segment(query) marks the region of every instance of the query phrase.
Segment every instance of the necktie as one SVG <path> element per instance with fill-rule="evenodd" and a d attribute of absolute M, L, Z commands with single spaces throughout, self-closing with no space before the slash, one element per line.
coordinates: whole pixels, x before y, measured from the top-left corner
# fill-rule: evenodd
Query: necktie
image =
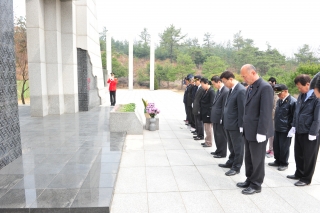
<path fill-rule="evenodd" d="M 220 93 L 220 90 L 218 90 L 214 100 L 215 101 L 218 97 Z"/>
<path fill-rule="evenodd" d="M 230 97 L 232 90 L 233 89 L 230 89 L 227 97 L 225 105 L 227 105 L 229 97 Z"/>
<path fill-rule="evenodd" d="M 248 99 L 250 97 L 253 86 L 251 84 L 248 90 Z"/>

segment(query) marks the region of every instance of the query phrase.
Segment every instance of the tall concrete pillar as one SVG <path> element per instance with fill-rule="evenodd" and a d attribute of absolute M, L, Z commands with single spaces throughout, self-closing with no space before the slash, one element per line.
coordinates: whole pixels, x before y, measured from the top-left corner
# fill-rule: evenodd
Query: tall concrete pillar
<path fill-rule="evenodd" d="M 130 36 L 129 41 L 129 61 L 128 63 L 129 67 L 129 71 L 128 82 L 129 90 L 133 90 L 133 40 L 132 36 Z"/>
<path fill-rule="evenodd" d="M 89 60 L 91 64 L 90 74 L 93 76 L 95 83 L 94 81 L 95 88 L 99 92 L 95 93 L 89 94 L 92 95 L 98 96 L 99 100 L 99 104 L 104 104 L 106 101 L 106 91 L 104 85 L 103 72 L 102 68 L 100 47 L 99 38 L 99 34 L 97 17 L 96 8 L 96 0 L 80 0 L 78 1 L 73 1 L 76 5 L 76 19 L 77 25 L 76 23 L 77 39 L 77 48 L 79 48 L 87 51 L 89 55 Z M 89 100 L 95 100 L 96 97 L 93 97 Z"/>
<path fill-rule="evenodd" d="M 72 1 L 61 1 L 61 43 L 62 65 L 63 86 L 64 102 L 64 107 L 65 113 L 73 113 L 78 112 L 79 108 L 78 97 L 78 86 L 77 63 L 77 58 L 76 35 L 76 12 L 75 3 Z"/>
<path fill-rule="evenodd" d="M 111 72 L 112 74 L 112 54 L 111 49 L 112 51 L 111 42 L 111 34 L 112 33 L 108 32 L 106 34 L 106 55 L 107 59 L 106 57 L 107 68 L 106 66 L 108 73 L 108 78 L 110 75 Z"/>
<path fill-rule="evenodd" d="M 154 71 L 155 59 L 155 55 L 154 40 L 154 36 L 151 36 L 150 43 L 150 90 L 153 91 L 154 89 Z"/>
<path fill-rule="evenodd" d="M 63 114 L 64 112 L 63 82 L 62 69 L 61 44 L 61 9 L 60 0 L 44 0 L 44 19 L 45 41 L 45 49 L 47 81 L 48 102 L 49 106 L 49 114 Z"/>
<path fill-rule="evenodd" d="M 26 3 L 26 11 L 27 27 L 28 57 L 29 83 L 30 94 L 31 108 L 31 116 L 44 116 L 48 115 L 48 100 L 47 87 L 46 78 L 47 80 L 46 71 L 45 42 L 44 19 L 44 4 L 43 0 L 27 0 Z"/>
<path fill-rule="evenodd" d="M 5 166 L 22 155 L 20 132 L 19 117 L 17 97 L 15 55 L 14 33 L 13 12 L 13 0 L 1 0 L 0 7 L 0 78 L 0 171 Z"/>

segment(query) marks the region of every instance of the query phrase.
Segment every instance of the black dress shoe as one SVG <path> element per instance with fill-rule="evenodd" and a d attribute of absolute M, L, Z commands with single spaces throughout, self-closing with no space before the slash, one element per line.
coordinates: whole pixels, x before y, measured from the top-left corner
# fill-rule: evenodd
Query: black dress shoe
<path fill-rule="evenodd" d="M 216 155 L 216 152 L 212 152 L 209 154 L 213 155 Z"/>
<path fill-rule="evenodd" d="M 206 144 L 205 143 L 201 143 L 202 146 Z"/>
<path fill-rule="evenodd" d="M 196 133 L 196 131 L 191 131 L 191 133 Z"/>
<path fill-rule="evenodd" d="M 193 138 L 197 138 L 199 136 L 196 135 L 194 136 L 193 137 Z"/>
<path fill-rule="evenodd" d="M 269 166 L 278 167 L 279 167 L 279 164 L 274 162 L 270 162 L 272 163 L 268 163 Z"/>
<path fill-rule="evenodd" d="M 217 158 L 225 158 L 227 156 L 215 155 L 212 157 Z"/>
<path fill-rule="evenodd" d="M 229 164 L 218 164 L 219 167 L 226 168 L 231 168 L 233 166 Z"/>
<path fill-rule="evenodd" d="M 232 176 L 240 173 L 238 172 L 240 171 L 236 171 L 231 169 L 224 174 L 227 176 Z"/>
<path fill-rule="evenodd" d="M 301 179 L 300 178 L 295 176 L 296 175 L 287 175 L 287 178 L 297 180 Z"/>
<path fill-rule="evenodd" d="M 287 169 L 289 167 L 287 166 L 279 166 L 278 169 L 279 171 L 283 171 Z"/>
<path fill-rule="evenodd" d="M 298 186 L 303 186 L 310 185 L 306 183 L 301 181 L 298 181 L 293 185 Z"/>
<path fill-rule="evenodd" d="M 204 138 L 202 137 L 198 137 L 194 138 L 194 140 L 204 140 Z"/>
<path fill-rule="evenodd" d="M 250 186 L 250 182 L 244 181 L 246 182 L 240 182 L 236 184 L 237 187 L 242 188 L 248 188 Z"/>
<path fill-rule="evenodd" d="M 247 188 L 243 190 L 242 189 L 242 194 L 249 195 L 255 194 L 256 193 L 260 193 L 261 191 L 261 189 L 259 190 L 254 189 L 250 187 Z"/>
<path fill-rule="evenodd" d="M 193 135 L 197 136 L 197 133 L 193 133 Z"/>
<path fill-rule="evenodd" d="M 202 146 L 206 148 L 207 147 L 212 147 L 210 146 L 205 144 Z"/>

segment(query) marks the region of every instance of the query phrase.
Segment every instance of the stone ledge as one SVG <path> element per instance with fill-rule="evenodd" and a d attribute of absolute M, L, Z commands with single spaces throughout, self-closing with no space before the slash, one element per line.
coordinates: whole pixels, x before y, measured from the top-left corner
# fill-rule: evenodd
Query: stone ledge
<path fill-rule="evenodd" d="M 128 134 L 136 135 L 143 134 L 143 124 L 139 118 L 136 113 L 137 109 L 133 112 L 120 112 L 116 111 L 119 107 L 119 105 L 116 105 L 112 110 L 110 113 L 110 118 L 109 122 L 110 128 L 110 132 L 125 132 Z"/>

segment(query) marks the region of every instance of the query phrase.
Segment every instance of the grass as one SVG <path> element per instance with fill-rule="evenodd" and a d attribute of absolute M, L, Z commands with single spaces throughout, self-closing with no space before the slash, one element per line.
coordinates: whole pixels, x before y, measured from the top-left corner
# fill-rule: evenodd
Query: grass
<path fill-rule="evenodd" d="M 135 103 L 130 103 L 128 104 L 123 105 L 117 110 L 120 112 L 134 112 L 135 110 Z"/>

